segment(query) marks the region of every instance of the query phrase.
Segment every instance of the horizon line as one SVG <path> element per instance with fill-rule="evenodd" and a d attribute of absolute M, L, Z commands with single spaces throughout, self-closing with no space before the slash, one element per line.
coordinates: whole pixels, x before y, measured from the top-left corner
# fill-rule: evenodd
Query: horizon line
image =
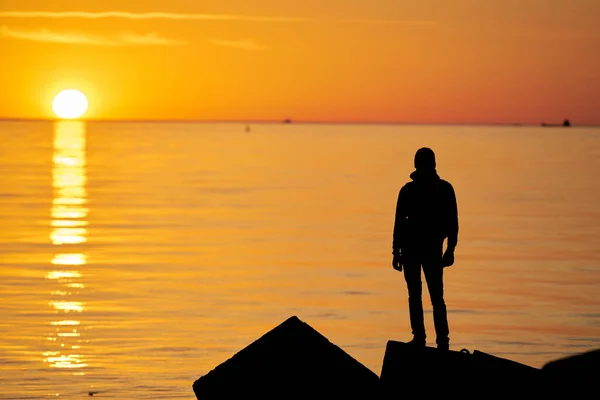
<path fill-rule="evenodd" d="M 535 123 L 521 122 L 429 122 L 407 121 L 381 121 L 375 120 L 371 121 L 367 120 L 363 121 L 323 120 L 295 120 L 289 119 L 290 122 L 284 122 L 288 119 L 279 120 L 271 119 L 260 120 L 244 119 L 171 119 L 167 118 L 161 119 L 112 118 L 68 119 L 55 118 L 11 117 L 0 117 L 0 122 L 8 121 L 39 122 L 76 121 L 82 122 L 103 123 L 206 123 L 273 124 L 293 125 L 306 124 L 326 124 L 349 125 L 441 125 L 464 126 L 524 126 L 533 127 L 537 126 L 542 127 L 546 122 Z M 572 127 L 600 127 L 600 124 L 582 124 L 580 125 L 572 125 Z M 549 127 L 557 126 L 560 127 L 560 123 L 549 124 Z"/>

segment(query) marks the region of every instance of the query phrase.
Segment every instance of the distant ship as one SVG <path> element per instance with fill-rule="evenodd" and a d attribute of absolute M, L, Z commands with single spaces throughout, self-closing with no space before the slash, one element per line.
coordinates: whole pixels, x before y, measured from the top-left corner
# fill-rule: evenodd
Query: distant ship
<path fill-rule="evenodd" d="M 289 118 L 287 118 L 283 120 L 283 123 L 287 124 L 292 123 L 292 120 Z"/>
<path fill-rule="evenodd" d="M 562 124 L 552 124 L 542 123 L 541 126 L 544 127 L 570 127 L 571 125 L 569 119 L 565 119 Z"/>

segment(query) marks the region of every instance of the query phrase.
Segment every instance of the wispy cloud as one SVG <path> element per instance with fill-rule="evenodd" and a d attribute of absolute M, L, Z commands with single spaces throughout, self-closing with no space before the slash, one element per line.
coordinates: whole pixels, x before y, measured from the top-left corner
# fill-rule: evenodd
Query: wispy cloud
<path fill-rule="evenodd" d="M 13 30 L 4 25 L 0 29 L 0 36 L 11 38 L 30 41 L 59 43 L 72 44 L 80 44 L 104 46 L 114 45 L 114 43 L 106 38 L 102 37 L 77 33 L 65 33 L 55 32 L 45 29 L 34 31 Z"/>
<path fill-rule="evenodd" d="M 345 19 L 332 22 L 337 22 L 351 24 L 365 24 L 388 25 L 402 25 L 431 26 L 436 25 L 436 21 L 430 20 L 410 20 L 388 19 Z"/>
<path fill-rule="evenodd" d="M 253 39 L 235 40 L 210 39 L 209 39 L 208 42 L 214 45 L 234 48 L 251 51 L 262 51 L 270 49 L 269 47 L 261 45 L 252 40 Z"/>
<path fill-rule="evenodd" d="M 118 38 L 119 42 L 124 44 L 139 45 L 144 45 L 173 46 L 177 46 L 186 44 L 186 42 L 179 40 L 171 39 L 163 37 L 153 32 L 144 34 L 122 33 Z"/>
<path fill-rule="evenodd" d="M 300 22 L 309 21 L 309 19 L 303 18 L 285 17 L 255 16 L 228 14 L 188 13 L 176 13 L 158 12 L 138 13 L 117 11 L 95 12 L 74 11 L 62 12 L 40 11 L 0 11 L 0 18 L 43 18 L 58 19 L 73 18 L 94 19 L 115 18 L 137 20 L 164 19 L 173 20 L 196 20 L 219 21 L 245 21 L 268 22 Z"/>
<path fill-rule="evenodd" d="M 61 12 L 45 11 L 0 11 L 0 18 L 19 18 L 64 19 L 76 18 L 83 19 L 102 19 L 113 18 L 135 20 L 154 20 L 158 19 L 169 20 L 221 21 L 226 22 L 230 21 L 263 22 L 302 22 L 368 24 L 409 25 L 433 25 L 436 21 L 423 20 L 381 19 L 323 19 L 299 17 L 270 16 L 231 14 L 189 13 L 151 12 L 140 13 L 119 11 L 89 12 L 83 11 L 65 11 Z"/>
<path fill-rule="evenodd" d="M 0 26 L 0 36 L 14 39 L 41 42 L 103 46 L 164 46 L 183 45 L 185 42 L 162 37 L 155 33 L 140 34 L 130 33 L 123 33 L 113 36 L 104 36 L 73 32 L 57 32 L 46 29 L 34 30 L 27 31 L 10 29 L 6 26 Z"/>

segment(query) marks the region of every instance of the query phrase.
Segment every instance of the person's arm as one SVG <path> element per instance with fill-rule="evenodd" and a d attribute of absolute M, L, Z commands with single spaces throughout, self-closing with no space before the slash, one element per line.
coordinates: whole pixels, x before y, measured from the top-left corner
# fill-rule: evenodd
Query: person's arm
<path fill-rule="evenodd" d="M 454 252 L 457 245 L 458 239 L 458 232 L 459 228 L 458 221 L 458 213 L 457 202 L 455 192 L 451 184 L 448 184 L 448 207 L 449 205 L 448 214 L 448 235 L 447 250 Z"/>
<path fill-rule="evenodd" d="M 397 201 L 394 226 L 393 235 L 392 251 L 393 255 L 400 255 L 403 244 L 403 239 L 405 231 L 406 215 L 405 194 L 403 193 L 404 189 L 403 187 L 399 192 Z"/>

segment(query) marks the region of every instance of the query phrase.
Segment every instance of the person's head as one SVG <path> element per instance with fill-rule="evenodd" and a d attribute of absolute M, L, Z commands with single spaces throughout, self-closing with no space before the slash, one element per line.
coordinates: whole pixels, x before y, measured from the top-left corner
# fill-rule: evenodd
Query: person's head
<path fill-rule="evenodd" d="M 429 148 L 424 147 L 417 150 L 414 160 L 414 165 L 415 169 L 420 170 L 428 170 L 435 169 L 436 167 L 435 155 L 433 151 Z"/>

